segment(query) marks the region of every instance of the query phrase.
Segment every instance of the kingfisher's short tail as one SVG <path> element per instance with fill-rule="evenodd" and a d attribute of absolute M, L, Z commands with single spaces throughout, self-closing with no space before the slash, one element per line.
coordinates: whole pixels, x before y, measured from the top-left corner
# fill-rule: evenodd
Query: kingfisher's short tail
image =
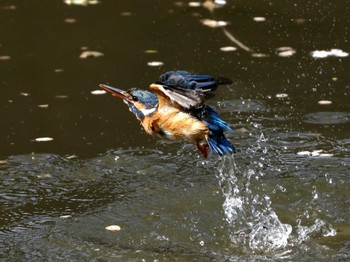
<path fill-rule="evenodd" d="M 208 124 L 209 132 L 206 137 L 207 142 L 211 150 L 221 156 L 227 154 L 231 154 L 236 152 L 234 145 L 229 142 L 225 136 L 225 131 L 233 131 L 227 124 L 224 120 L 222 120 L 214 108 L 210 106 L 205 106 L 205 113 L 202 119 Z"/>
<path fill-rule="evenodd" d="M 232 154 L 236 152 L 235 146 L 231 144 L 226 138 L 222 130 L 218 130 L 216 131 L 210 131 L 207 137 L 207 142 L 211 150 L 221 156 L 227 154 Z"/>

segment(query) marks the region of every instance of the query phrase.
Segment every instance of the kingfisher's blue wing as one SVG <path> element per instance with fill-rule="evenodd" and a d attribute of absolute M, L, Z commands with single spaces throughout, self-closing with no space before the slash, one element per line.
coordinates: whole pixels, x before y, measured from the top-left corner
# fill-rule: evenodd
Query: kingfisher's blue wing
<path fill-rule="evenodd" d="M 209 75 L 201 74 L 193 74 L 186 71 L 178 70 L 180 71 L 170 71 L 165 73 L 161 75 L 159 81 L 156 83 L 171 87 L 178 87 L 186 89 L 195 90 L 203 92 L 208 92 L 213 91 L 221 84 L 228 84 L 232 83 L 230 79 L 225 78 L 221 77 L 213 77 Z"/>

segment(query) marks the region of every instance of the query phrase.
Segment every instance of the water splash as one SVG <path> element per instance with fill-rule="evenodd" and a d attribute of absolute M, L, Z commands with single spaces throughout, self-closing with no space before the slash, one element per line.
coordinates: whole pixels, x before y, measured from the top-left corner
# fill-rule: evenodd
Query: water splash
<path fill-rule="evenodd" d="M 320 236 L 324 237 L 335 236 L 336 232 L 330 224 L 321 219 L 322 214 L 313 214 L 312 218 L 308 214 L 314 210 L 318 210 L 318 201 L 320 201 L 320 195 L 315 185 L 310 188 L 310 198 L 305 206 L 303 210 L 298 210 L 296 214 L 296 223 L 292 234 L 292 225 L 282 222 L 272 206 L 272 202 L 270 196 L 277 191 L 283 193 L 287 191 L 282 185 L 276 184 L 274 190 L 264 184 L 262 179 L 269 171 L 278 169 L 271 159 L 273 159 L 271 151 L 268 145 L 268 139 L 262 134 L 257 137 L 256 144 L 247 149 L 246 154 L 250 161 L 243 171 L 240 170 L 235 162 L 234 156 L 227 156 L 223 158 L 218 168 L 217 178 L 224 198 L 223 209 L 225 214 L 225 218 L 230 230 L 230 239 L 233 244 L 242 249 L 246 253 L 252 252 L 256 254 L 279 250 L 278 252 L 283 256 L 293 248 L 299 248 L 300 244 L 304 243 L 314 236 Z"/>
<path fill-rule="evenodd" d="M 240 172 L 234 161 L 234 157 L 224 157 L 217 176 L 225 199 L 223 205 L 226 220 L 230 227 L 230 237 L 233 244 L 255 251 L 269 251 L 284 247 L 288 244 L 288 239 L 292 231 L 291 225 L 282 223 L 275 212 L 271 207 L 271 201 L 269 196 L 265 194 L 262 195 L 254 194 L 250 188 L 250 180 L 256 173 L 253 169 L 249 169 L 245 172 Z"/>

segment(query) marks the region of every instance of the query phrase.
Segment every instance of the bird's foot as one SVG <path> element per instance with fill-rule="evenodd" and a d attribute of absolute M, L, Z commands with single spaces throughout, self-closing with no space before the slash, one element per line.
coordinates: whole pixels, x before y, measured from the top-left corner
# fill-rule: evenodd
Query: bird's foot
<path fill-rule="evenodd" d="M 205 158 L 207 158 L 208 154 L 208 150 L 207 149 L 209 148 L 208 144 L 201 145 L 199 141 L 196 141 L 196 146 L 199 151 L 203 156 Z"/>

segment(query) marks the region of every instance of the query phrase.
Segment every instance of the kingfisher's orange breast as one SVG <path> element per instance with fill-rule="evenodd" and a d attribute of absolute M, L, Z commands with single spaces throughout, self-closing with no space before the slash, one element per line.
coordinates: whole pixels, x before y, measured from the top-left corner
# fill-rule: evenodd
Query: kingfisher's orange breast
<path fill-rule="evenodd" d="M 145 118 L 141 123 L 144 127 L 145 131 L 151 135 L 157 134 L 163 138 L 174 140 L 182 139 L 191 141 L 195 141 L 204 139 L 208 132 L 208 128 L 205 123 L 202 122 L 188 113 L 180 111 L 179 109 L 169 106 L 164 106 L 159 110 L 158 110 L 150 117 Z"/>

